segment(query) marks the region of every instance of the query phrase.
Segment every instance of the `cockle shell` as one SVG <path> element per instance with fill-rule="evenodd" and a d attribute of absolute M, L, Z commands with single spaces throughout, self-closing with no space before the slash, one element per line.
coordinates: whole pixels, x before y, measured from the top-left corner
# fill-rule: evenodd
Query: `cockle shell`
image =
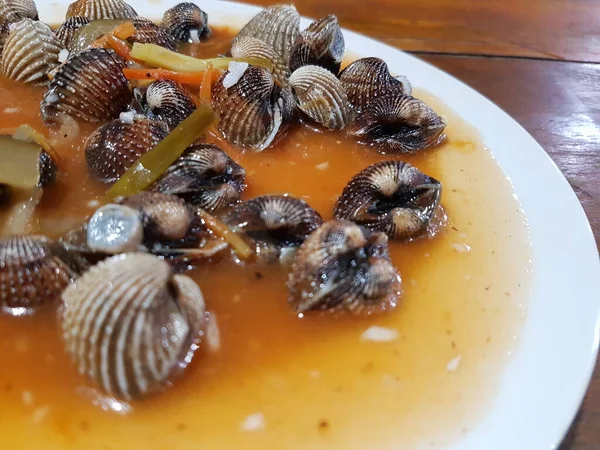
<path fill-rule="evenodd" d="M 388 240 L 385 234 L 372 231 L 348 221 L 338 221 L 334 220 L 324 224 L 308 237 L 298 250 L 288 279 L 289 303 L 296 313 L 304 313 L 310 310 L 349 311 L 356 313 L 364 312 L 368 314 L 388 310 L 396 306 L 401 290 L 401 282 L 399 274 L 392 264 L 388 252 Z"/>
<path fill-rule="evenodd" d="M 369 104 L 356 119 L 349 129 L 350 134 L 359 138 L 361 142 L 374 148 L 379 152 L 385 154 L 411 153 L 438 145 L 445 139 L 444 131 L 445 125 L 443 119 L 421 100 L 397 92 L 378 98 Z"/>
<path fill-rule="evenodd" d="M 89 18 L 91 21 L 105 19 L 130 19 L 138 16 L 137 12 L 132 7 L 122 0 L 78 0 L 68 6 L 66 18 L 77 16 L 83 16 Z"/>
<path fill-rule="evenodd" d="M 233 86 L 227 88 L 223 85 L 227 72 L 213 87 L 213 106 L 220 117 L 218 128 L 226 139 L 233 144 L 251 147 L 258 151 L 262 151 L 273 143 L 276 137 L 282 134 L 293 114 L 294 100 L 290 90 L 280 87 L 275 84 L 272 76 L 268 70 L 259 67 L 249 66 Z"/>
<path fill-rule="evenodd" d="M 104 183 L 114 183 L 144 154 L 150 150 L 169 134 L 166 125 L 162 122 L 139 116 L 130 123 L 116 119 L 100 127 L 89 136 L 84 145 L 87 164 L 91 175 L 96 179 Z"/>
<path fill-rule="evenodd" d="M 323 67 L 337 75 L 345 52 L 345 44 L 342 32 L 336 16 L 329 15 L 324 18 L 311 23 L 307 29 L 301 32 L 292 49 L 290 58 L 289 67 L 292 72 L 303 66 L 310 65 L 317 65 Z"/>
<path fill-rule="evenodd" d="M 237 58 L 261 58 L 270 61 L 273 65 L 272 73 L 276 83 L 282 86 L 288 86 L 288 80 L 290 73 L 288 66 L 271 46 L 260 40 L 252 37 L 240 37 L 233 42 L 231 50 L 232 57 Z"/>
<path fill-rule="evenodd" d="M 46 237 L 35 235 L 29 236 L 16 236 L 0 239 L 0 306 L 10 311 L 14 308 L 31 308 L 57 299 L 65 288 L 71 281 L 73 274 L 64 262 L 54 254 L 52 247 L 53 242 Z"/>
<path fill-rule="evenodd" d="M 125 400 L 131 400 L 163 390 L 170 379 L 183 371 L 190 361 L 202 335 L 205 319 L 205 302 L 200 288 L 188 277 L 174 274 L 167 263 L 151 255 L 142 253 L 131 253 L 112 257 L 95 265 L 64 292 L 61 326 L 67 352 L 75 362 L 80 373 L 89 377 L 107 394 Z"/>
<path fill-rule="evenodd" d="M 89 18 L 82 16 L 72 16 L 65 20 L 61 25 L 55 32 L 56 36 L 70 52 L 73 50 L 73 44 L 77 36 L 80 29 L 91 22 Z"/>
<path fill-rule="evenodd" d="M 399 161 L 384 161 L 370 166 L 354 176 L 345 188 L 334 209 L 334 218 L 350 220 L 369 229 L 386 233 L 391 239 L 408 239 L 416 237 L 428 230 L 440 201 L 442 186 L 440 182 L 407 163 Z"/>
<path fill-rule="evenodd" d="M 139 91 L 143 94 L 141 100 L 142 107 L 145 113 L 150 117 L 165 122 L 170 128 L 174 128 L 186 119 L 196 108 L 193 98 L 190 95 L 180 84 L 170 80 L 160 80 L 151 84 L 145 90 Z"/>
<path fill-rule="evenodd" d="M 35 20 L 39 19 L 36 5 L 33 0 L 0 0 L 0 54 L 2 53 L 3 47 L 6 39 L 10 31 L 10 25 L 18 22 L 25 18 L 29 18 Z"/>
<path fill-rule="evenodd" d="M 49 80 L 48 76 L 50 72 L 60 65 L 58 58 L 59 53 L 64 47 L 49 27 L 41 22 L 26 18 L 15 24 L 6 40 L 2 54 L 1 65 L 1 71 L 4 76 L 16 81 L 40 85 L 47 84 Z"/>
<path fill-rule="evenodd" d="M 136 30 L 135 34 L 128 40 L 131 42 L 135 42 L 153 44 L 161 46 L 171 50 L 176 50 L 176 44 L 174 39 L 164 28 L 160 27 L 153 22 L 147 19 L 137 17 L 130 19 Z"/>
<path fill-rule="evenodd" d="M 88 122 L 98 122 L 117 118 L 121 112 L 127 110 L 133 98 L 129 88 L 128 81 L 123 74 L 123 70 L 126 66 L 126 61 L 113 51 L 99 48 L 85 50 L 70 57 L 58 70 L 50 84 L 41 104 L 42 118 L 46 124 L 51 125 L 61 122 L 61 115 L 65 115 Z"/>
<path fill-rule="evenodd" d="M 293 5 L 273 5 L 264 9 L 252 18 L 239 32 L 234 41 L 234 45 L 236 40 L 243 37 L 252 37 L 261 40 L 275 50 L 276 54 L 280 56 L 284 63 L 288 65 L 291 50 L 294 43 L 299 35 L 300 17 L 296 9 Z"/>
<path fill-rule="evenodd" d="M 180 42 L 197 43 L 210 34 L 210 29 L 208 25 L 208 15 L 193 3 L 185 2 L 177 5 L 166 11 L 162 20 L 162 25 L 166 30 L 175 40 Z"/>
<path fill-rule="evenodd" d="M 268 261 L 275 261 L 282 257 L 288 257 L 287 253 L 294 250 L 303 243 L 308 236 L 322 224 L 322 217 L 304 201 L 293 197 L 281 195 L 265 195 L 236 205 L 222 220 L 237 232 L 243 233 L 252 244 L 259 258 Z"/>
<path fill-rule="evenodd" d="M 177 195 L 189 203 L 209 211 L 218 211 L 238 201 L 241 193 L 245 188 L 245 170 L 228 156 L 223 150 L 216 146 L 209 144 L 195 144 L 188 148 L 182 155 L 165 173 L 154 185 L 153 190 L 167 194 Z"/>
<path fill-rule="evenodd" d="M 379 58 L 373 57 L 366 57 L 358 60 L 352 63 L 344 69 L 340 75 L 340 81 L 348 96 L 350 102 L 356 110 L 360 112 L 364 108 L 371 102 L 377 100 L 379 97 L 396 93 L 411 95 L 412 89 L 410 84 L 405 77 L 395 77 L 391 76 L 386 62 Z"/>
<path fill-rule="evenodd" d="M 290 78 L 290 85 L 296 98 L 298 107 L 314 121 L 330 129 L 342 129 L 349 123 L 352 115 L 346 94 L 339 81 L 331 72 L 321 66 L 303 66 L 293 72 Z"/>

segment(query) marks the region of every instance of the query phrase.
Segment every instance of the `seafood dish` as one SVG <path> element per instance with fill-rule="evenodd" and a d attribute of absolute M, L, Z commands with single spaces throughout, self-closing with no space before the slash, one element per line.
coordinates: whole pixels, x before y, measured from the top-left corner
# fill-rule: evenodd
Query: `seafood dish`
<path fill-rule="evenodd" d="M 63 23 L 43 23 L 33 0 L 0 0 L 0 227 L 0 367 L 0 401 L 17 411 L 0 429 L 16 443 L 32 432 L 48 448 L 125 448 L 135 438 L 142 448 L 275 448 L 279 439 L 291 442 L 286 448 L 350 448 L 347 442 L 384 440 L 395 422 L 401 422 L 407 444 L 429 436 L 425 418 L 437 417 L 445 434 L 473 420 L 485 403 L 468 413 L 461 410 L 473 397 L 450 401 L 471 384 L 476 393 L 490 388 L 503 363 L 503 350 L 518 332 L 528 263 L 527 226 L 508 182 L 473 129 L 413 80 L 391 72 L 386 61 L 373 56 L 349 57 L 337 17 L 328 14 L 304 27 L 294 5 L 268 6 L 237 30 L 211 23 L 201 4 L 181 3 L 165 10 L 163 17 L 144 17 L 124 0 L 77 0 L 68 6 Z"/>

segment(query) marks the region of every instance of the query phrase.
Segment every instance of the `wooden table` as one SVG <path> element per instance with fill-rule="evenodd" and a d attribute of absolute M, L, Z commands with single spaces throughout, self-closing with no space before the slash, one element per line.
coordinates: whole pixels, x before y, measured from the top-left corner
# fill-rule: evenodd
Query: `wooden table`
<path fill-rule="evenodd" d="M 600 242 L 600 0 L 367 0 L 294 0 L 300 14 L 315 18 L 336 13 L 342 26 L 408 51 L 459 78 L 489 98 L 510 114 L 534 136 L 567 177 L 587 213 L 597 241 Z M 560 450 L 600 450 L 600 369 L 599 365 L 580 412 Z M 275 2 L 264 0 L 245 0 L 266 6 Z"/>

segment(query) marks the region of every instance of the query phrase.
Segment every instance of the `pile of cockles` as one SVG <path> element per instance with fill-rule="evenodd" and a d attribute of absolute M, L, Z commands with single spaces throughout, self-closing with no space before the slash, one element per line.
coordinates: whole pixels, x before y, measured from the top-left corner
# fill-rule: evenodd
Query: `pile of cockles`
<path fill-rule="evenodd" d="M 430 237 L 439 226 L 441 183 L 407 163 L 392 159 L 371 165 L 354 176 L 340 194 L 333 211 L 334 220 L 327 221 L 305 201 L 290 195 L 267 195 L 246 200 L 241 195 L 252 179 L 224 150 L 199 138 L 180 152 L 175 161 L 139 192 L 117 196 L 100 205 L 90 218 L 55 241 L 41 235 L 12 235 L 0 239 L 0 305 L 7 314 L 28 313 L 45 304 L 58 305 L 65 347 L 81 373 L 91 378 L 105 394 L 129 401 L 164 389 L 190 362 L 203 337 L 207 323 L 205 300 L 197 283 L 184 273 L 200 264 L 212 264 L 227 258 L 244 265 L 281 265 L 288 273 L 288 302 L 295 314 L 342 313 L 370 314 L 395 308 L 401 293 L 401 279 L 389 256 L 388 241 Z M 166 11 L 160 25 L 141 17 L 122 0 L 78 0 L 69 6 L 66 19 L 55 31 L 39 20 L 33 0 L 0 0 L 0 71 L 5 78 L 46 88 L 40 107 L 42 120 L 52 130 L 77 121 L 99 124 L 85 142 L 84 149 L 89 175 L 109 188 L 129 176 L 136 163 L 184 125 L 203 103 L 184 83 L 168 77 L 147 79 L 135 82 L 124 74 L 151 66 L 127 55 L 139 45 L 173 54 L 182 44 L 200 42 L 210 37 L 207 14 L 193 3 L 182 3 Z M 241 151 L 263 152 L 269 159 L 269 150 L 284 139 L 292 121 L 303 121 L 323 130 L 343 130 L 374 151 L 395 156 L 417 152 L 443 142 L 445 123 L 428 105 L 413 97 L 407 78 L 392 76 L 383 60 L 373 57 L 359 59 L 340 71 L 345 50 L 344 38 L 336 16 L 329 15 L 300 30 L 300 16 L 291 4 L 267 7 L 248 22 L 233 40 L 226 66 L 207 79 L 210 105 L 220 119 L 215 131 Z M 2 165 L 18 154 L 27 170 L 0 173 L 0 208 L 10 205 L 13 189 L 28 187 L 44 190 L 57 176 L 51 148 L 35 132 L 0 137 Z M 113 30 L 126 25 L 135 27 L 125 39 Z"/>

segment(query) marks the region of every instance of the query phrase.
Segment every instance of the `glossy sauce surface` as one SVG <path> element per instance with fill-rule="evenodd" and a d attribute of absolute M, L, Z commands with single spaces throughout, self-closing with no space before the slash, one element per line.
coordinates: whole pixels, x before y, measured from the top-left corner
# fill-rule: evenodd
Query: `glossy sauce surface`
<path fill-rule="evenodd" d="M 221 331 L 221 349 L 213 353 L 202 346 L 187 372 L 163 393 L 130 405 L 115 404 L 123 413 L 102 410 L 109 402 L 101 400 L 63 352 L 54 306 L 29 317 L 0 317 L 0 432 L 7 449 L 154 449 L 305 448 L 318 449 L 409 448 L 443 444 L 467 432 L 488 409 L 523 323 L 531 269 L 527 227 L 510 185 L 476 132 L 449 109 L 420 89 L 414 94 L 427 102 L 446 119 L 448 140 L 437 148 L 403 159 L 444 183 L 442 202 L 449 223 L 436 238 L 390 244 L 390 253 L 404 280 L 401 305 L 388 314 L 370 317 L 336 316 L 309 314 L 300 319 L 293 314 L 286 301 L 285 270 L 276 266 L 240 266 L 224 261 L 201 267 L 191 273 L 204 292 L 209 310 L 215 314 Z M 220 145 L 247 170 L 246 199 L 265 194 L 288 193 L 302 198 L 329 220 L 333 204 L 350 178 L 371 163 L 398 157 L 384 156 L 356 144 L 342 133 L 317 130 L 300 123 L 277 145 L 260 154 L 244 153 L 211 135 L 207 139 Z M 60 182 L 46 192 L 36 218 L 38 231 L 55 237 L 87 217 L 107 188 L 88 179 L 82 151 L 83 138 L 95 127 L 82 125 L 80 137 L 56 148 L 63 158 Z M 38 105 L 43 91 L 0 80 L 1 128 L 11 128 L 27 122 L 42 131 Z M 187 50 L 198 55 L 215 55 L 227 51 L 227 32 L 217 31 L 209 43 Z M 369 342 L 360 337 L 372 325 L 396 330 L 398 338 L 390 342 Z"/>

